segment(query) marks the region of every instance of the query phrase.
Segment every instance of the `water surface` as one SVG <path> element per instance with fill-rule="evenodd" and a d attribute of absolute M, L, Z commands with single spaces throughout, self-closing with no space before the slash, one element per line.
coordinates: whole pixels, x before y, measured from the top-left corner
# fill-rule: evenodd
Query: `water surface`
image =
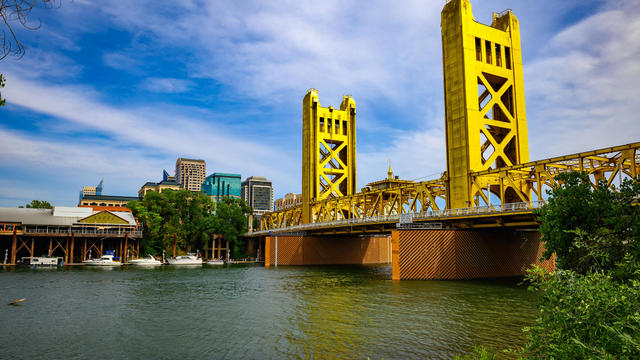
<path fill-rule="evenodd" d="M 514 281 L 391 281 L 391 268 L 383 266 L 282 267 L 267 269 L 260 266 L 234 265 L 222 267 L 182 268 L 166 266 L 155 269 L 136 269 L 72 268 L 44 270 L 13 269 L 0 271 L 0 300 L 6 304 L 16 298 L 27 298 L 19 307 L 0 304 L 0 359 L 106 359 L 123 358 L 146 359 L 208 359 L 212 358 L 273 359 L 401 359 L 412 358 L 445 359 L 469 351 L 474 344 L 484 344 L 500 350 L 523 344 L 522 326 L 531 325 L 536 315 L 535 296 Z"/>

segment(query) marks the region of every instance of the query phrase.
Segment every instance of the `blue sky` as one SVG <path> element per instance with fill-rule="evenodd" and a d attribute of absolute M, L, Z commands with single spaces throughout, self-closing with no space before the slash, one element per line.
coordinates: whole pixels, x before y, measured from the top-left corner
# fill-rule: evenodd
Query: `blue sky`
<path fill-rule="evenodd" d="M 353 95 L 357 104 L 358 187 L 385 176 L 389 159 L 396 174 L 407 179 L 434 178 L 445 169 L 442 67 L 440 36 L 440 11 L 445 1 L 267 1 L 175 1 L 63 1 L 61 8 L 33 12 L 43 25 L 38 31 L 19 30 L 18 34 L 28 49 L 23 59 L 8 58 L 0 62 L 0 70 L 8 80 L 2 93 L 8 104 L 0 110 L 0 206 L 17 206 L 37 198 L 63 206 L 75 205 L 82 185 L 95 185 L 104 177 L 106 194 L 135 196 L 142 183 L 160 180 L 164 168 L 172 173 L 178 156 L 206 159 L 208 173 L 225 172 L 262 176 L 272 179 L 277 197 L 289 192 L 300 192 L 301 154 L 301 101 L 307 89 L 317 88 L 322 106 L 339 106 L 343 94 Z M 640 4 L 632 0 L 519 1 L 477 0 L 471 2 L 476 20 L 489 24 L 492 12 L 511 8 L 521 24 L 530 154 L 532 160 L 640 140 L 640 100 Z"/>

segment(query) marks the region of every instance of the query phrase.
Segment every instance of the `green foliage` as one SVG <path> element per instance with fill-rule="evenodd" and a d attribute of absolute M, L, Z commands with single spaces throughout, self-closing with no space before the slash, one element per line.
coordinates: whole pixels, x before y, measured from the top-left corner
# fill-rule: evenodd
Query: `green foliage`
<path fill-rule="evenodd" d="M 539 268 L 530 271 L 528 277 L 534 288 L 543 291 L 539 300 L 540 315 L 533 325 L 524 329 L 528 339 L 523 354 L 526 359 L 640 359 L 640 286 L 640 272 L 636 269 L 634 278 L 621 282 L 616 281 L 612 276 L 602 272 L 594 272 L 583 276 L 571 270 L 561 270 L 552 275 L 540 275 L 545 271 Z"/>
<path fill-rule="evenodd" d="M 3 75 L 4 74 L 0 74 L 0 88 L 4 88 L 5 86 L 5 79 Z M 0 93 L 0 106 L 5 106 L 5 99 L 2 98 L 1 91 Z"/>
<path fill-rule="evenodd" d="M 474 346 L 473 353 L 462 356 L 456 356 L 455 359 L 458 360 L 496 360 L 497 358 L 496 354 L 490 349 L 488 349 L 483 346 Z"/>
<path fill-rule="evenodd" d="M 244 241 L 239 239 L 239 235 L 247 232 L 248 228 L 247 220 L 246 216 L 252 212 L 251 208 L 243 200 L 230 198 L 223 198 L 216 204 L 215 223 L 215 228 L 217 233 L 221 234 L 223 238 L 229 240 L 232 245 L 232 255 L 237 258 L 246 257 L 246 247 Z"/>
<path fill-rule="evenodd" d="M 26 208 L 49 209 L 52 209 L 52 205 L 47 201 L 41 200 L 32 200 L 30 203 L 26 204 Z"/>
<path fill-rule="evenodd" d="M 558 175 L 557 179 L 561 185 L 549 192 L 548 204 L 536 212 L 541 223 L 540 230 L 545 241 L 546 252 L 543 257 L 548 258 L 555 252 L 557 268 L 570 269 L 582 274 L 592 271 L 614 269 L 629 253 L 633 259 L 640 259 L 640 207 L 633 206 L 633 200 L 640 195 L 640 183 L 625 179 L 619 189 L 612 189 L 602 182 L 594 190 L 587 175 L 583 173 L 573 172 Z"/>
<path fill-rule="evenodd" d="M 208 249 L 214 234 L 221 234 L 225 240 L 229 240 L 231 246 L 241 248 L 237 237 L 246 231 L 247 223 L 244 211 L 247 207 L 244 201 L 227 199 L 220 202 L 216 206 L 207 195 L 184 190 L 175 191 L 166 190 L 160 193 L 156 192 L 148 192 L 142 201 L 130 201 L 127 206 L 143 225 L 143 237 L 142 246 L 145 253 L 160 254 L 164 249 L 171 255 L 173 247 L 174 239 L 180 252 L 187 252 Z"/>

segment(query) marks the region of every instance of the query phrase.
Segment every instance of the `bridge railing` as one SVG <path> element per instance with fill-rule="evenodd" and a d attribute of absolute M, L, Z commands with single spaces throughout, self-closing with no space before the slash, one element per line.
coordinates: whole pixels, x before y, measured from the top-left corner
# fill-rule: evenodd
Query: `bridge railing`
<path fill-rule="evenodd" d="M 118 228 L 114 227 L 110 228 L 102 229 L 79 227 L 66 227 L 44 226 L 24 226 L 24 234 L 62 234 L 71 235 L 71 233 L 78 235 L 124 235 L 126 234 L 138 236 L 142 236 L 142 230 L 138 229 L 124 228 L 125 227 Z"/>
<path fill-rule="evenodd" d="M 332 221 L 311 223 L 254 232 L 255 235 L 265 235 L 271 232 L 292 232 L 330 227 L 337 227 L 381 223 L 412 223 L 415 221 L 427 221 L 437 219 L 475 216 L 478 215 L 488 215 L 502 213 L 524 212 L 539 208 L 545 204 L 544 200 L 536 201 L 511 203 L 495 205 L 463 208 L 438 210 L 432 210 L 421 213 L 397 214 L 382 215 L 376 216 L 346 219 Z"/>

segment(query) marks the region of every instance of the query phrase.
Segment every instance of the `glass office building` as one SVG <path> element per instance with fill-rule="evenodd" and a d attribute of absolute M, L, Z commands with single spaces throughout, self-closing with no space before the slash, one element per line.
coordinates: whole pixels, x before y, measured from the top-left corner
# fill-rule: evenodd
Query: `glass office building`
<path fill-rule="evenodd" d="M 227 197 L 241 199 L 241 174 L 213 173 L 206 178 L 201 187 L 202 191 L 212 198 L 215 203 L 222 198 Z"/>

